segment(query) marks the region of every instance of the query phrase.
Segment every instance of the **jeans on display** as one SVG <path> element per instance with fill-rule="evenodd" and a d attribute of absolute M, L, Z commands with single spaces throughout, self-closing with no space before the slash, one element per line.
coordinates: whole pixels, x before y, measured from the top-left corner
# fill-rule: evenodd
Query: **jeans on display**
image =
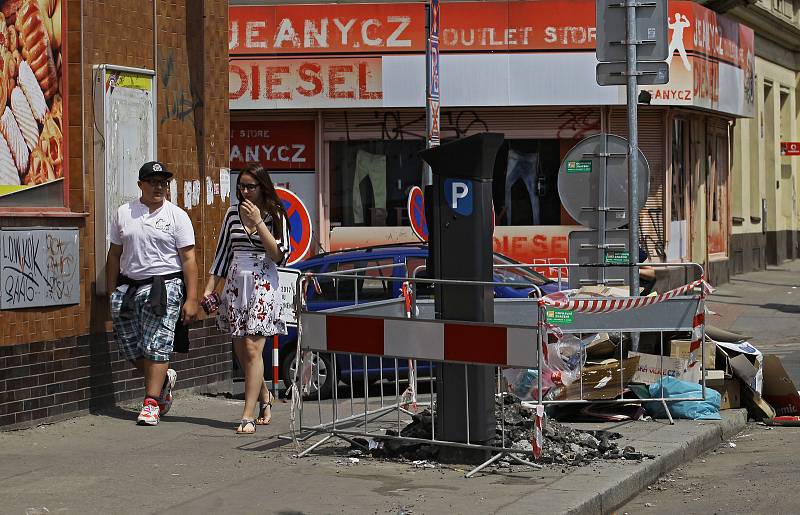
<path fill-rule="evenodd" d="M 532 212 L 532 225 L 540 225 L 540 211 L 539 198 L 537 194 L 537 183 L 539 164 L 539 153 L 523 153 L 510 149 L 508 153 L 508 160 L 505 187 L 505 203 L 507 224 L 511 226 L 512 206 L 511 192 L 513 186 L 518 180 L 522 180 L 528 192 L 531 204 Z"/>
<path fill-rule="evenodd" d="M 375 208 L 380 208 L 386 210 L 386 156 L 382 155 L 372 154 L 363 150 L 358 150 L 356 158 L 356 164 L 352 197 L 354 223 L 364 223 L 364 211 L 362 203 L 360 188 L 360 183 L 365 177 L 369 177 L 372 186 Z"/>

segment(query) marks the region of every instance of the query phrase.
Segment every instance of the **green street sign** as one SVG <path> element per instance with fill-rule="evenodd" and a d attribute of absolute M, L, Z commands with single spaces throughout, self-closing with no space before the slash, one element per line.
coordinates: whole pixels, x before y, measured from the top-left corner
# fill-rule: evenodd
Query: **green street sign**
<path fill-rule="evenodd" d="M 546 318 L 548 322 L 555 324 L 561 325 L 565 325 L 573 323 L 574 319 L 574 312 L 569 310 L 549 309 L 546 312 Z"/>
<path fill-rule="evenodd" d="M 574 160 L 572 161 L 568 161 L 566 168 L 567 173 L 592 173 L 592 160 Z"/>
<path fill-rule="evenodd" d="M 606 251 L 605 260 L 606 264 L 626 264 L 630 263 L 630 255 L 628 251 Z"/>

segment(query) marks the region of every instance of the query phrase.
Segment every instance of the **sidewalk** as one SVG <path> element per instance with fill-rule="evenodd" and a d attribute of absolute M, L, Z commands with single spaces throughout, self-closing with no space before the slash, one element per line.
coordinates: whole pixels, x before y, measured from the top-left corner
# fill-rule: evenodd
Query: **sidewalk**
<path fill-rule="evenodd" d="M 602 462 L 582 468 L 551 466 L 541 471 L 492 472 L 465 480 L 464 469 L 439 467 L 431 469 L 364 458 L 352 465 L 340 443 L 330 443 L 308 458 L 295 459 L 292 443 L 275 438 L 288 432 L 288 404 L 276 404 L 273 425 L 259 427 L 255 436 L 238 436 L 232 431 L 243 401 L 195 396 L 177 397 L 173 409 L 156 428 L 135 426 L 136 411 L 120 408 L 104 413 L 22 431 L 0 433 L 0 513 L 54 513 L 58 511 L 86 513 L 399 513 L 599 513 L 609 511 L 674 467 L 694 457 L 740 429 L 745 422 L 741 412 L 728 412 L 723 423 L 680 421 L 673 427 L 663 422 L 640 422 L 602 427 L 622 433 L 624 445 L 632 445 L 639 451 L 658 456 L 640 463 L 620 461 Z"/>
<path fill-rule="evenodd" d="M 296 459 L 292 443 L 275 438 L 288 432 L 288 404 L 276 404 L 273 425 L 259 427 L 255 436 L 237 436 L 232 432 L 243 401 L 178 394 L 172 412 L 155 428 L 135 426 L 136 412 L 129 408 L 115 408 L 104 413 L 22 431 L 0 433 L 0 513 L 26 514 L 64 512 L 103 513 L 409 513 L 608 513 L 674 467 L 690 460 L 741 430 L 747 421 L 741 410 L 723 411 L 723 422 L 678 421 L 674 427 L 663 421 L 592 425 L 624 434 L 620 445 L 631 445 L 641 452 L 657 455 L 655 460 L 597 462 L 584 468 L 549 466 L 540 471 L 499 469 L 465 480 L 464 469 L 450 467 L 416 468 L 411 464 L 383 462 L 365 457 L 351 464 L 341 443 L 329 443 L 307 458 Z M 750 333 L 754 344 L 766 352 L 779 351 L 784 359 L 797 359 L 800 295 L 800 261 L 766 271 L 740 276 L 718 289 L 708 306 L 720 315 L 709 317 L 713 326 Z M 795 377 L 799 369 L 786 367 Z"/>

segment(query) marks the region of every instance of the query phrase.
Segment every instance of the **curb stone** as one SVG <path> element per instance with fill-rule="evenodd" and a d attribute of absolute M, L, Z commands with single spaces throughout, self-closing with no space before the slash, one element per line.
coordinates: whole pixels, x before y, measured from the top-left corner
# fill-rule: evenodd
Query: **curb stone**
<path fill-rule="evenodd" d="M 699 433 L 677 447 L 658 456 L 653 460 L 647 461 L 645 466 L 637 470 L 632 474 L 622 478 L 615 484 L 563 512 L 566 515 L 580 515 L 589 513 L 606 514 L 621 506 L 652 484 L 659 478 L 678 467 L 693 460 L 744 429 L 747 422 L 747 413 L 745 409 L 727 410 L 730 415 L 718 423 L 710 424 Z"/>

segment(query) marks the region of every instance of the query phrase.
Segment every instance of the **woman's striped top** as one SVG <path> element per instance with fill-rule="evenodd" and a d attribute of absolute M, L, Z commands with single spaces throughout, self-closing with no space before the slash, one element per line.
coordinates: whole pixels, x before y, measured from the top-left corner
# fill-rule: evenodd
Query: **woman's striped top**
<path fill-rule="evenodd" d="M 258 232 L 250 234 L 249 238 L 240 219 L 237 206 L 231 206 L 226 213 L 218 239 L 214 261 L 210 273 L 219 277 L 226 277 L 233 257 L 234 252 L 265 252 L 265 248 L 261 242 Z M 284 218 L 283 227 L 281 234 L 277 234 L 270 214 L 265 214 L 264 221 L 269 231 L 275 238 L 279 248 L 283 254 L 283 259 L 276 265 L 280 266 L 286 263 L 290 252 L 290 242 L 288 230 L 288 224 Z"/>

